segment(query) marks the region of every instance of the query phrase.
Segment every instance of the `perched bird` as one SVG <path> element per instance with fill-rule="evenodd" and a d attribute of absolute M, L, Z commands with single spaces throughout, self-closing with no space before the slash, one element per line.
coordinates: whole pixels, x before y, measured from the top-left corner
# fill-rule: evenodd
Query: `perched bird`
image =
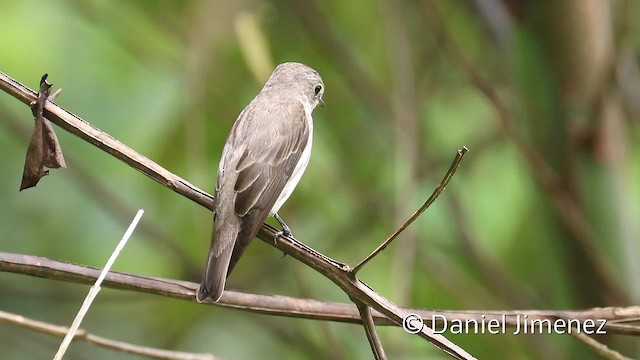
<path fill-rule="evenodd" d="M 226 279 L 246 247 L 255 236 L 268 215 L 273 215 L 283 228 L 277 235 L 291 235 L 290 229 L 276 213 L 289 197 L 298 183 L 309 162 L 311 152 L 313 128 L 312 112 L 318 104 L 323 105 L 324 84 L 319 74 L 313 69 L 301 63 L 287 62 L 277 66 L 260 92 L 239 115 L 231 130 L 223 150 L 217 175 L 214 204 L 214 223 L 209 254 L 201 284 L 196 296 L 198 303 L 208 298 L 216 302 L 222 296 Z"/>

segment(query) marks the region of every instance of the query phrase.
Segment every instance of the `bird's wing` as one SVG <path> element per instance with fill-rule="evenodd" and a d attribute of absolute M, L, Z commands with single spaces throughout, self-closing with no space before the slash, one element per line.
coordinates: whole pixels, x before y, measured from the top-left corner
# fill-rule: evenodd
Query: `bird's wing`
<path fill-rule="evenodd" d="M 247 144 L 235 167 L 238 176 L 234 186 L 235 196 L 235 213 L 242 218 L 242 225 L 235 244 L 229 268 L 229 273 L 247 245 L 254 238 L 292 174 L 301 157 L 309 139 L 309 126 L 303 105 L 298 101 L 278 104 L 258 104 L 242 114 L 247 120 L 239 123 L 243 126 L 235 132 L 236 138 L 229 140 Z M 260 111 L 260 114 L 252 114 L 253 111 Z"/>
<path fill-rule="evenodd" d="M 302 153 L 308 142 L 309 129 L 304 108 L 300 102 L 291 102 L 286 104 L 279 104 L 267 110 L 265 116 L 255 116 L 251 117 L 252 124 L 246 124 L 252 131 L 243 131 L 249 139 L 238 139 L 248 145 L 244 150 L 237 163 L 235 170 L 238 174 L 234 189 L 236 193 L 235 206 L 235 213 L 243 218 L 250 210 L 270 210 L 292 174 L 301 157 Z"/>
<path fill-rule="evenodd" d="M 307 144 L 310 131 L 303 105 L 298 102 L 276 104 L 264 101 L 258 97 L 241 113 L 232 130 L 224 150 L 219 168 L 214 205 L 215 213 L 215 221 L 210 252 L 202 282 L 197 297 L 200 302 L 209 297 L 217 301 L 223 291 L 226 277 L 231 271 L 246 247 L 257 233 L 292 174 Z M 233 204 L 233 209 L 219 207 Z"/>

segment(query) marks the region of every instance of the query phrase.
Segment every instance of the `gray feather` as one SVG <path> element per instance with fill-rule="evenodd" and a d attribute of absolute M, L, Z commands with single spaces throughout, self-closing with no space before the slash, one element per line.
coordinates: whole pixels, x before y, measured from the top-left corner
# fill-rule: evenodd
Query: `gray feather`
<path fill-rule="evenodd" d="M 311 145 L 310 113 L 317 104 L 322 101 L 323 87 L 322 80 L 316 71 L 300 63 L 283 63 L 276 68 L 258 96 L 241 112 L 232 129 L 225 145 L 218 170 L 214 204 L 215 219 L 211 240 L 211 247 L 201 285 L 196 298 L 200 302 L 208 298 L 217 301 L 223 293 L 226 279 L 247 246 L 255 236 L 278 200 L 278 208 L 286 199 L 299 179 L 308 161 L 309 151 L 305 152 L 305 161 L 301 163 L 300 170 L 296 170 L 297 178 L 283 192 L 301 158 L 307 144 Z"/>

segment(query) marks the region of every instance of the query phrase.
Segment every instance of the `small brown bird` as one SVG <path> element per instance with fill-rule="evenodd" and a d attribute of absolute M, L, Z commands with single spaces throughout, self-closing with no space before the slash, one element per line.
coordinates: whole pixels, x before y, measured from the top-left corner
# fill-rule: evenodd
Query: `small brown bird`
<path fill-rule="evenodd" d="M 255 236 L 268 215 L 273 215 L 284 229 L 278 234 L 291 235 L 290 229 L 276 213 L 289 197 L 298 183 L 309 162 L 311 152 L 313 128 L 312 112 L 318 104 L 323 104 L 324 84 L 319 74 L 311 68 L 301 63 L 288 62 L 277 66 L 261 91 L 240 114 L 232 128 L 223 150 L 217 175 L 214 204 L 214 224 L 209 255 L 201 284 L 196 296 L 197 301 L 201 302 L 208 298 L 217 302 L 222 295 L 226 279 L 246 247 Z"/>

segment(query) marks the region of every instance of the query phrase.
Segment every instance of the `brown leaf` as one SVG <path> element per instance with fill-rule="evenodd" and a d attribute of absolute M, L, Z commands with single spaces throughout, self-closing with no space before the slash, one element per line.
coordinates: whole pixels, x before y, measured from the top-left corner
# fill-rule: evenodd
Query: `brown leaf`
<path fill-rule="evenodd" d="M 66 166 L 61 147 L 51 124 L 46 118 L 42 118 L 42 125 L 43 155 L 44 159 L 43 162 L 45 167 L 52 168 L 58 168 L 62 167 L 65 168 Z"/>
<path fill-rule="evenodd" d="M 40 90 L 37 101 L 33 105 L 33 111 L 35 118 L 34 130 L 28 147 L 20 190 L 36 186 L 38 182 L 43 176 L 48 175 L 48 171 L 43 167 L 52 168 L 66 167 L 61 148 L 52 126 L 48 120 L 43 117 L 44 104 L 49 96 L 52 84 L 46 83 L 47 73 L 42 78 L 40 84 Z"/>

